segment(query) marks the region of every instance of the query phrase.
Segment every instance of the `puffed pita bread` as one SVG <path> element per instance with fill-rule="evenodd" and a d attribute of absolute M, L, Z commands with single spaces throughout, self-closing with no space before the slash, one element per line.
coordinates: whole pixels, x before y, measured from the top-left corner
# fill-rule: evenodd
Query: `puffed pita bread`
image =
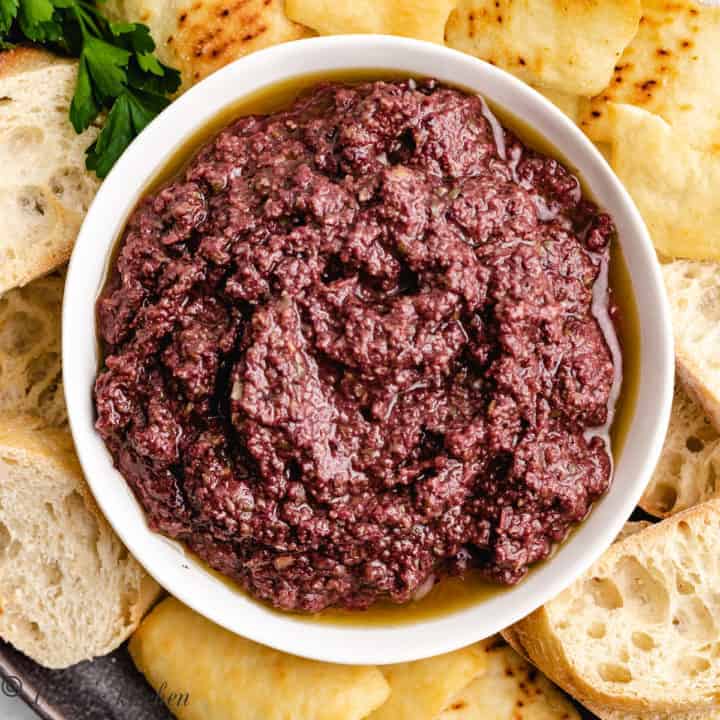
<path fill-rule="evenodd" d="M 681 133 L 673 130 L 661 117 L 630 105 L 610 105 L 611 140 L 611 164 L 637 205 L 647 225 L 657 250 L 668 258 L 679 258 L 720 260 L 720 149 L 713 151 L 701 151 L 692 147 Z"/>
<path fill-rule="evenodd" d="M 602 91 L 609 83 L 615 66 L 623 51 L 637 32 L 641 15 L 641 0 L 586 0 L 579 2 L 564 0 L 461 0 L 446 26 L 446 42 L 449 46 L 476 56 L 508 70 L 530 84 L 569 94 L 592 96 Z"/>
<path fill-rule="evenodd" d="M 682 0 L 644 0 L 642 21 L 638 32 L 617 63 L 612 80 L 604 91 L 590 102 L 584 103 L 580 125 L 594 141 L 608 141 L 612 134 L 608 103 L 630 104 L 661 116 L 690 144 L 703 148 L 720 147 L 720 85 L 715 81 L 720 75 L 720 8 Z"/>
<path fill-rule="evenodd" d="M 173 703 L 170 708 L 179 720 L 287 720 L 291 718 L 306 718 L 314 720 L 361 720 L 385 701 L 389 694 L 388 684 L 379 670 L 373 667 L 334 665 L 298 658 L 252 642 L 219 627 L 171 597 L 155 607 L 132 638 L 129 647 L 134 662 L 150 683 L 168 702 L 172 693 L 181 698 L 187 696 L 187 703 Z"/>
<path fill-rule="evenodd" d="M 147 24 L 157 45 L 157 54 L 163 62 L 180 70 L 184 89 L 232 61 L 260 49 L 309 36 L 311 31 L 293 22 L 287 17 L 283 0 L 110 0 L 105 7 L 108 14 L 116 19 Z"/>
<path fill-rule="evenodd" d="M 580 116 L 581 102 L 582 98 L 580 96 L 562 92 L 556 90 L 539 87 L 535 88 L 575 123 L 577 124 Z"/>
<path fill-rule="evenodd" d="M 457 693 L 486 671 L 488 662 L 486 649 L 487 643 L 477 643 L 461 650 L 414 662 L 383 666 L 381 670 L 391 689 L 390 697 L 382 706 L 369 716 L 368 720 L 433 720 L 450 702 Z"/>
<path fill-rule="evenodd" d="M 371 33 L 399 35 L 439 43 L 443 42 L 446 22 L 451 12 L 457 5 L 457 0 L 348 0 L 341 2 L 334 0 L 286 0 L 287 12 L 290 18 L 312 28 L 321 34 Z"/>
<path fill-rule="evenodd" d="M 570 700 L 565 696 L 543 675 L 507 645 L 500 643 L 488 648 L 488 670 L 455 696 L 446 709 L 438 716 L 436 720 L 580 720 L 580 715 Z"/>

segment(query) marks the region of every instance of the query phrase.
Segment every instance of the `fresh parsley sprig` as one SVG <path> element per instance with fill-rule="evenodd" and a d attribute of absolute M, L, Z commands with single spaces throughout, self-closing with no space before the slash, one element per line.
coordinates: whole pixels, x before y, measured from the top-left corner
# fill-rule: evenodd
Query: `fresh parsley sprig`
<path fill-rule="evenodd" d="M 154 54 L 155 44 L 146 26 L 138 23 L 113 23 L 91 2 L 84 0 L 0 0 L 0 48 L 26 39 L 79 58 L 78 78 L 70 109 L 70 119 L 76 132 L 81 133 L 97 120 L 101 113 L 108 112 L 104 124 L 96 140 L 86 151 L 86 167 L 104 178 L 127 146 L 169 102 L 168 97 L 180 87 L 180 72 L 161 63 Z"/>

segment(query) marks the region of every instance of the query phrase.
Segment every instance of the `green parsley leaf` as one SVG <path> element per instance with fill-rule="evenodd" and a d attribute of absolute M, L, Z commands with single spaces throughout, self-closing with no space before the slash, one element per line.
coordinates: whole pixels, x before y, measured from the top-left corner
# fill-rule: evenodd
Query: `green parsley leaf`
<path fill-rule="evenodd" d="M 92 81 L 89 72 L 86 59 L 81 57 L 79 65 L 78 74 L 75 91 L 70 108 L 70 119 L 75 130 L 79 134 L 86 130 L 99 114 L 101 108 L 95 97 L 92 87 Z"/>
<path fill-rule="evenodd" d="M 95 142 L 87 151 L 86 165 L 101 177 L 105 176 L 128 145 L 169 102 L 167 96 L 178 90 L 181 80 L 179 72 L 162 64 L 154 54 L 155 44 L 147 27 L 138 23 L 113 23 L 92 0 L 0 0 L 0 50 L 23 38 L 79 58 L 77 82 L 69 114 L 74 129 L 80 134 L 107 112 L 104 125 Z"/>
<path fill-rule="evenodd" d="M 55 19 L 55 9 L 51 0 L 23 0 L 20 4 L 18 18 L 20 29 L 25 36 L 36 42 L 44 42 L 57 40 L 61 33 L 61 28 Z"/>
<path fill-rule="evenodd" d="M 105 177 L 130 142 L 166 107 L 169 102 L 166 98 L 148 93 L 126 90 L 115 102 L 108 116 L 106 124 L 95 142 L 88 150 L 87 167 L 95 172 L 100 178 Z"/>
<path fill-rule="evenodd" d="M 131 54 L 126 50 L 94 37 L 85 37 L 81 58 L 87 65 L 87 69 L 95 87 L 97 99 L 102 102 L 118 97 L 122 94 L 127 78 L 126 70 Z"/>
<path fill-rule="evenodd" d="M 17 16 L 19 5 L 19 0 L 0 0 L 0 35 L 4 35 L 8 33 L 16 16 Z"/>
<path fill-rule="evenodd" d="M 133 52 L 141 54 L 151 54 L 155 49 L 155 44 L 150 34 L 148 26 L 134 23 L 110 23 L 109 26 L 112 33 L 123 47 Z"/>
<path fill-rule="evenodd" d="M 132 140 L 134 136 L 128 94 L 124 93 L 115 100 L 102 130 L 93 144 L 88 148 L 86 163 L 88 169 L 94 170 L 99 177 L 105 177 L 122 153 Z"/>
<path fill-rule="evenodd" d="M 181 82 L 181 77 L 179 72 L 175 69 L 169 68 L 159 61 L 157 64 L 163 74 L 158 74 L 155 67 L 149 72 L 144 70 L 139 60 L 139 56 L 135 56 L 131 61 L 128 67 L 128 81 L 131 86 L 138 89 L 155 94 L 162 95 L 170 95 L 176 92 L 180 86 Z"/>
<path fill-rule="evenodd" d="M 151 53 L 137 53 L 136 58 L 141 70 L 160 77 L 164 77 L 164 71 L 162 66 L 158 59 Z"/>

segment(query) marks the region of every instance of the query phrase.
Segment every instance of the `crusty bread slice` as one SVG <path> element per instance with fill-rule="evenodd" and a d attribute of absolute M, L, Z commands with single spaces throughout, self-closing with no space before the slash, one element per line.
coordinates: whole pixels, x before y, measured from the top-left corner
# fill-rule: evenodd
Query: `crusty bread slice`
<path fill-rule="evenodd" d="M 97 135 L 97 128 L 92 127 L 80 135 L 76 134 L 68 118 L 68 111 L 76 82 L 77 64 L 35 49 L 21 47 L 0 53 L 0 213 L 3 225 L 0 235 L 0 293 L 28 282 L 58 267 L 68 260 L 82 220 L 99 183 L 98 179 L 84 168 L 85 150 Z"/>
<path fill-rule="evenodd" d="M 501 635 L 506 642 L 522 657 L 529 662 L 529 658 L 525 650 L 522 645 L 521 640 L 517 633 L 516 629 L 517 625 L 513 625 L 508 627 L 501 631 Z M 639 532 L 652 525 L 652 523 L 645 521 L 627 521 L 614 541 L 619 542 Z"/>
<path fill-rule="evenodd" d="M 663 265 L 664 280 L 671 306 L 678 374 L 691 396 L 701 405 L 716 428 L 720 430 L 720 263 L 680 260 Z"/>
<path fill-rule="evenodd" d="M 720 644 L 717 631 L 720 624 L 720 500 L 711 500 L 645 529 L 614 544 L 588 573 L 555 599 L 514 626 L 506 637 L 549 677 L 583 703 L 612 712 L 636 714 L 651 713 L 679 718 L 684 713 L 703 713 L 710 718 L 717 708 L 720 679 Z"/>
<path fill-rule="evenodd" d="M 709 712 L 705 710 L 681 713 L 675 712 L 630 712 L 614 710 L 586 701 L 584 706 L 601 720 L 720 720 L 720 712 Z M 502 632 L 503 637 L 514 650 L 527 661 L 527 653 L 522 645 L 520 637 L 515 629 L 515 626 L 511 626 Z M 653 525 L 648 521 L 627 522 L 615 542 L 619 542 Z"/>
<path fill-rule="evenodd" d="M 720 711 L 709 711 L 705 710 L 685 712 L 635 712 L 620 711 L 601 706 L 585 700 L 584 706 L 600 720 L 720 720 Z M 522 646 L 518 636 L 511 626 L 501 634 L 518 655 L 528 661 L 526 652 Z"/>
<path fill-rule="evenodd" d="M 690 398 L 680 384 L 676 383 L 671 419 L 660 459 L 650 482 L 640 502 L 641 507 L 648 513 L 657 517 L 666 517 L 720 495 L 720 436 L 698 404 Z"/>
<path fill-rule="evenodd" d="M 13 289 L 0 298 L 0 413 L 29 414 L 42 419 L 47 425 L 60 426 L 66 422 L 66 412 L 61 375 L 60 340 L 60 323 L 62 299 L 64 286 L 64 272 L 58 272 L 36 280 L 24 287 Z"/>
<path fill-rule="evenodd" d="M 584 706 L 601 720 L 718 720 L 720 717 L 720 711 L 715 710 L 709 711 L 705 710 L 679 713 L 675 712 L 668 713 L 654 712 L 637 713 L 618 711 L 595 705 L 589 703 Z"/>
<path fill-rule="evenodd" d="M 59 668 L 111 652 L 135 630 L 144 614 L 159 594 L 159 587 L 128 553 L 99 512 L 87 488 L 74 453 L 70 433 L 60 429 L 37 429 L 37 421 L 27 417 L 1 417 L 0 427 L 0 636 L 42 665 Z"/>

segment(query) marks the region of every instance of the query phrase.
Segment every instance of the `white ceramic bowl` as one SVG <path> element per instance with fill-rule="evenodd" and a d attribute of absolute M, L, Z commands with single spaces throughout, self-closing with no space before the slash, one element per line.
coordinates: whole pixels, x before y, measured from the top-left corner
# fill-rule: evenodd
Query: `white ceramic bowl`
<path fill-rule="evenodd" d="M 158 582 L 187 605 L 233 632 L 287 652 L 326 661 L 363 664 L 409 661 L 449 651 L 494 634 L 537 608 L 569 585 L 609 546 L 638 501 L 657 460 L 669 418 L 673 378 L 673 359 L 670 320 L 659 268 L 645 227 L 632 201 L 597 150 L 562 113 L 526 85 L 490 65 L 443 47 L 400 38 L 373 36 L 335 36 L 280 45 L 239 60 L 209 77 L 173 103 L 134 141 L 102 185 L 81 229 L 68 273 L 63 316 L 64 383 L 72 432 L 85 474 L 100 507 L 131 552 Z M 95 428 L 92 389 L 98 365 L 94 304 L 101 287 L 107 259 L 125 221 L 151 179 L 183 142 L 230 104 L 259 89 L 294 76 L 352 69 L 376 68 L 428 76 L 476 90 L 525 121 L 548 139 L 581 173 L 600 205 L 613 216 L 638 300 L 641 330 L 641 376 L 634 416 L 611 490 L 558 552 L 517 587 L 451 614 L 409 624 L 382 626 L 329 625 L 269 610 L 205 571 L 176 544 L 149 530 L 142 510 L 121 475 L 113 467 L 112 460 Z"/>

